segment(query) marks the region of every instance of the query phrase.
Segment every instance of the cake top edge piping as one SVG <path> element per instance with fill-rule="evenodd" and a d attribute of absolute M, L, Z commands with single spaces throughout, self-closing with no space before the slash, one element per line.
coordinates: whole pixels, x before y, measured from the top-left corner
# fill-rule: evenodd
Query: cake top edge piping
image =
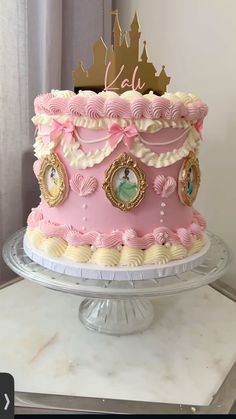
<path fill-rule="evenodd" d="M 197 119 L 204 119 L 208 112 L 208 107 L 199 97 L 193 94 L 181 92 L 171 93 L 166 93 L 161 96 L 156 95 L 152 91 L 144 95 L 135 90 L 129 90 L 121 94 L 110 91 L 104 91 L 97 93 L 90 90 L 80 90 L 77 94 L 69 90 L 51 90 L 51 92 L 39 95 L 35 98 L 34 105 L 36 114 L 45 113 L 51 115 L 62 113 L 74 116 L 84 116 L 95 119 L 106 117 L 110 118 L 114 117 L 141 118 L 159 119 L 167 116 L 168 119 L 176 118 L 184 118 L 188 119 L 189 114 L 198 113 Z"/>

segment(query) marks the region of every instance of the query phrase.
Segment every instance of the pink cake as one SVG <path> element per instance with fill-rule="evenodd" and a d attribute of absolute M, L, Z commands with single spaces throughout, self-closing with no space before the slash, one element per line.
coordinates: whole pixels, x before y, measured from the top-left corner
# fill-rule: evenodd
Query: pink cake
<path fill-rule="evenodd" d="M 48 94 L 38 96 L 35 101 L 36 116 L 32 119 L 37 129 L 37 135 L 34 147 L 38 160 L 34 163 L 34 171 L 39 180 L 42 194 L 39 206 L 31 212 L 28 218 L 28 237 L 34 247 L 42 249 L 46 255 L 59 257 L 63 256 L 71 260 L 82 263 L 90 262 L 107 266 L 125 265 L 132 266 L 166 263 L 172 260 L 182 259 L 199 251 L 205 244 L 204 232 L 206 225 L 204 218 L 191 206 L 197 194 L 200 181 L 200 176 L 197 153 L 201 140 L 201 128 L 203 119 L 207 113 L 207 106 L 195 96 L 181 93 L 171 94 L 167 93 L 160 97 L 151 93 L 144 95 L 136 91 L 128 91 L 120 95 L 113 92 L 102 92 L 97 94 L 91 91 L 80 91 L 77 95 L 69 91 L 53 91 Z"/>
<path fill-rule="evenodd" d="M 85 72 L 81 64 L 77 70 L 75 84 L 80 77 L 86 87 L 87 77 L 97 77 L 102 70 L 105 75 L 105 88 L 99 92 L 76 89 L 80 92 L 53 90 L 49 93 L 40 95 L 35 99 L 35 114 L 33 121 L 36 127 L 36 138 L 34 149 L 37 160 L 34 164 L 34 172 L 38 179 L 41 192 L 41 202 L 31 213 L 28 218 L 27 239 L 32 249 L 40 249 L 45 257 L 53 257 L 84 264 L 89 263 L 105 266 L 136 266 L 162 264 L 186 258 L 201 251 L 206 242 L 204 232 L 206 224 L 202 216 L 192 206 L 196 198 L 200 182 L 198 151 L 202 139 L 201 132 L 203 121 L 207 113 L 207 105 L 194 95 L 178 92 L 174 94 L 164 92 L 169 80 L 163 68 L 159 76 L 155 76 L 155 67 L 147 61 L 146 42 L 140 62 L 137 53 L 140 34 L 136 16 L 131 26 L 130 45 L 120 41 L 117 16 L 114 27 L 114 47 L 111 51 L 109 64 L 104 61 L 104 70 L 100 61 L 102 56 L 106 59 L 103 41 L 99 40 L 94 49 L 95 59 L 100 63 L 96 72 L 93 64 L 89 71 Z M 107 75 L 112 68 L 113 58 L 118 50 L 117 57 L 126 56 L 124 63 L 133 57 L 134 67 L 129 60 L 126 77 L 120 84 L 119 94 Z M 155 88 L 151 89 L 147 81 L 151 80 Z M 146 81 L 140 82 L 147 73 Z M 119 68 L 125 70 L 125 65 Z"/>

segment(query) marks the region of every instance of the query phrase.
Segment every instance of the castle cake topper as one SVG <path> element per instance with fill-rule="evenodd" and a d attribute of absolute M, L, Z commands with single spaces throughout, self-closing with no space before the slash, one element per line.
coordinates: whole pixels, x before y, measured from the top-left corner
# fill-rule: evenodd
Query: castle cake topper
<path fill-rule="evenodd" d="M 93 62 L 89 69 L 85 71 L 82 61 L 73 73 L 74 90 L 77 94 L 79 90 L 87 89 L 98 92 L 105 90 L 113 91 L 120 94 L 128 90 L 134 89 L 143 94 L 153 91 L 156 95 L 161 95 L 165 93 L 167 85 L 169 84 L 170 80 L 165 71 L 165 66 L 163 65 L 159 75 L 156 75 L 156 69 L 152 63 L 148 62 L 148 58 L 146 46 L 146 41 L 144 41 L 143 50 L 140 58 L 139 54 L 140 28 L 138 20 L 137 13 L 135 13 L 129 32 L 129 43 L 127 37 L 127 32 L 122 32 L 119 21 L 118 10 L 111 12 L 115 17 L 113 29 L 113 45 L 108 49 L 102 38 L 98 39 L 93 48 Z"/>

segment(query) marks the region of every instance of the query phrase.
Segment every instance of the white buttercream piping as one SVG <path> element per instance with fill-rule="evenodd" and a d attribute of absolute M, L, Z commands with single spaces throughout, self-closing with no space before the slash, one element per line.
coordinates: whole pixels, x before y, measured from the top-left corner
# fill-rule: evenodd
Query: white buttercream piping
<path fill-rule="evenodd" d="M 136 137 L 133 148 L 130 151 L 144 163 L 148 166 L 151 166 L 157 168 L 166 167 L 175 163 L 188 155 L 190 151 L 194 151 L 196 149 L 199 142 L 199 138 L 196 133 L 196 129 L 192 128 L 189 134 L 184 143 L 180 148 L 170 151 L 163 153 L 158 154 L 143 145 Z"/>
<path fill-rule="evenodd" d="M 110 118 L 92 119 L 88 117 L 72 117 L 69 115 L 63 114 L 55 115 L 41 114 L 37 114 L 31 119 L 35 125 L 51 125 L 53 120 L 53 119 L 58 121 L 62 123 L 68 121 L 68 120 L 72 121 L 75 126 L 92 129 L 105 129 L 110 128 L 112 124 L 116 123 L 120 125 L 121 127 L 125 127 L 131 123 L 134 123 L 136 127 L 139 132 L 146 132 L 153 133 L 157 132 L 163 128 L 186 128 L 191 126 L 191 123 L 183 118 L 177 121 L 161 119 L 157 120 L 147 119 L 144 118 L 135 120 L 127 118 Z"/>
<path fill-rule="evenodd" d="M 141 139 L 137 137 L 135 138 L 133 147 L 130 150 L 130 152 L 148 166 L 159 168 L 168 166 L 173 164 L 182 158 L 188 155 L 189 152 L 197 149 L 199 141 L 199 137 L 194 127 L 192 127 L 183 145 L 177 149 L 163 153 L 158 154 L 146 147 L 144 145 Z M 61 142 L 64 156 L 72 167 L 80 169 L 85 169 L 100 163 L 115 150 L 122 137 L 121 137 L 117 143 L 113 146 L 110 145 L 108 140 L 102 149 L 98 149 L 94 151 L 85 152 L 80 149 L 80 143 L 78 142 L 69 144 L 65 143 L 63 138 Z M 50 153 L 56 145 L 52 141 L 48 144 L 43 144 L 41 137 L 37 137 L 35 144 L 34 143 L 35 155 L 39 160 Z"/>

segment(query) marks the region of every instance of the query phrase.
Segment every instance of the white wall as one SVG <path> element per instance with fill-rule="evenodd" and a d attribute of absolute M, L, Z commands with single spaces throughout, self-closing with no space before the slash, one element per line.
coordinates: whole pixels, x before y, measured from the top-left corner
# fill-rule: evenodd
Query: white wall
<path fill-rule="evenodd" d="M 150 59 L 159 71 L 162 64 L 166 65 L 167 74 L 172 77 L 169 87 L 169 92 L 182 91 L 194 93 L 201 97 L 209 106 L 209 113 L 204 124 L 204 141 L 201 148 L 200 157 L 202 176 L 202 183 L 195 207 L 201 211 L 208 223 L 208 229 L 222 237 L 234 252 L 234 261 L 229 272 L 224 276 L 224 281 L 236 288 L 236 224 L 235 220 L 236 206 L 236 0 L 230 0 L 124 0 L 116 0 L 115 5 L 119 9 L 121 25 L 127 30 L 136 9 L 138 13 L 142 31 L 141 40 L 146 40 Z"/>

